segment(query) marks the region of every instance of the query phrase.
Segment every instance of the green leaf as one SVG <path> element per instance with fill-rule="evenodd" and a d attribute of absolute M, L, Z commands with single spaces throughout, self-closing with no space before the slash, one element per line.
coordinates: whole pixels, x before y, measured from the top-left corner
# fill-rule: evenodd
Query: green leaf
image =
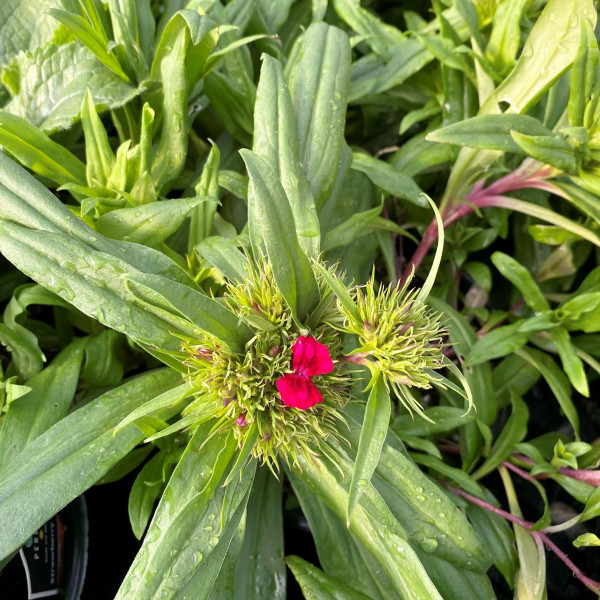
<path fill-rule="evenodd" d="M 188 254 L 192 253 L 194 248 L 199 243 L 211 235 L 214 224 L 215 214 L 217 209 L 216 202 L 201 205 L 193 209 L 190 222 L 190 231 L 188 241 Z M 195 191 L 197 196 L 205 196 L 210 197 L 217 201 L 219 196 L 219 180 L 220 152 L 217 146 L 213 144 L 204 164 L 199 180 L 195 185 Z"/>
<path fill-rule="evenodd" d="M 358 308 L 341 279 L 331 274 L 324 266 L 319 263 L 314 263 L 321 275 L 340 302 L 344 307 L 352 316 L 355 321 L 361 322 L 361 316 Z"/>
<path fill-rule="evenodd" d="M 556 327 L 549 332 L 553 343 L 558 351 L 564 370 L 574 388 L 582 395 L 588 397 L 589 395 L 589 388 L 584 366 L 582 361 L 577 354 L 576 350 L 571 341 L 568 331 L 563 327 Z"/>
<path fill-rule="evenodd" d="M 600 539 L 597 535 L 590 533 L 586 533 L 581 535 L 580 535 L 573 541 L 573 545 L 577 548 L 582 547 L 596 546 L 600 546 Z"/>
<path fill-rule="evenodd" d="M 85 165 L 63 146 L 55 142 L 39 129 L 20 117 L 11 114 L 5 111 L 0 111 L 0 145 L 25 166 L 36 173 L 53 181 L 60 186 L 69 183 L 86 185 Z"/>
<path fill-rule="evenodd" d="M 253 247 L 257 250 L 264 247 L 273 269 L 273 274 L 278 287 L 296 319 L 303 321 L 317 304 L 319 299 L 318 287 L 309 260 L 300 247 L 294 226 L 294 218 L 288 201 L 277 175 L 263 159 L 254 153 L 247 150 L 241 150 L 240 153 L 245 162 L 250 178 L 248 207 L 250 236 Z"/>
<path fill-rule="evenodd" d="M 116 389 L 108 392 L 62 419 L 47 431 L 27 445 L 17 457 L 7 465 L 0 466 L 0 513 L 2 522 L 6 524 L 0 539 L 0 557 L 5 557 L 24 543 L 33 532 L 67 504 L 97 481 L 116 463 L 142 440 L 143 435 L 134 425 L 115 433 L 114 428 L 118 422 L 142 400 L 161 393 L 177 383 L 180 375 L 172 370 L 162 369 L 138 376 Z"/>
<path fill-rule="evenodd" d="M 550 0 L 543 9 L 528 37 L 518 60 L 511 72 L 503 82 L 488 98 L 481 110 L 482 114 L 497 112 L 498 102 L 505 102 L 510 105 L 509 112 L 520 113 L 526 112 L 559 76 L 569 68 L 576 55 L 580 39 L 580 25 L 582 20 L 588 20 L 593 27 L 596 22 L 596 13 L 592 0 Z"/>
<path fill-rule="evenodd" d="M 199 600 L 207 598 L 225 558 L 230 542 L 240 523 L 245 510 L 254 475 L 254 468 L 247 468 L 240 482 L 235 486 L 221 487 L 221 482 L 235 451 L 236 446 L 232 434 L 214 436 L 208 445 L 204 443 L 212 425 L 208 423 L 199 427 L 189 443 L 170 479 L 156 511 L 142 546 L 114 600 L 130 598 L 175 598 L 184 595 Z"/>
<path fill-rule="evenodd" d="M 304 597 L 308 600 L 368 600 L 367 596 L 351 588 L 341 581 L 325 573 L 299 557 L 295 556 L 287 556 L 286 562 L 301 587 Z"/>
<path fill-rule="evenodd" d="M 32 390 L 10 403 L 8 410 L 1 423 L 0 436 L 0 464 L 10 464 L 25 446 L 67 415 L 71 403 L 75 394 L 83 357 L 85 340 L 76 340 L 64 349 L 52 362 L 48 367 L 27 381 L 27 386 Z"/>
<path fill-rule="evenodd" d="M 476 417 L 472 414 L 465 415 L 463 408 L 448 406 L 435 406 L 424 409 L 424 413 L 429 420 L 421 419 L 415 419 L 409 415 L 401 415 L 396 417 L 392 423 L 392 429 L 399 435 L 407 435 L 423 437 L 440 433 L 446 433 L 465 425 Z M 473 396 L 477 399 L 477 393 Z"/>
<path fill-rule="evenodd" d="M 513 393 L 511 397 L 513 408 L 511 415 L 495 441 L 485 461 L 472 475 L 475 480 L 480 479 L 493 471 L 507 459 L 512 454 L 515 445 L 523 440 L 527 432 L 527 428 L 529 417 L 529 411 L 527 405 L 518 395 Z"/>
<path fill-rule="evenodd" d="M 466 509 L 468 518 L 473 525 L 484 546 L 493 559 L 495 565 L 511 588 L 514 584 L 515 578 L 519 565 L 515 546 L 514 535 L 507 521 L 501 517 L 491 512 L 473 504 L 469 504 Z"/>
<path fill-rule="evenodd" d="M 488 361 L 492 359 L 504 356 L 513 353 L 526 344 L 533 331 L 522 331 L 521 328 L 527 320 L 520 320 L 515 323 L 497 328 L 488 332 L 473 345 L 466 357 L 465 364 L 468 366 L 474 366 Z M 545 329 L 544 324 L 540 328 Z"/>
<path fill-rule="evenodd" d="M 163 253 L 140 245 L 108 239 L 98 234 L 74 215 L 45 187 L 24 169 L 4 155 L 0 153 L 0 218 L 41 231 L 62 232 L 96 250 L 108 254 L 125 261 L 141 271 L 162 275 L 174 281 L 191 286 L 195 285 L 188 274 Z"/>
<path fill-rule="evenodd" d="M 515 586 L 515 597 L 533 600 L 545 600 L 546 596 L 546 566 L 545 551 L 542 541 L 538 538 L 534 538 L 528 530 L 515 523 L 513 524 L 520 567 Z M 500 472 L 507 494 L 511 513 L 519 518 L 523 518 L 515 492 L 509 474 L 503 467 Z"/>
<path fill-rule="evenodd" d="M 107 254 L 98 252 L 66 236 L 39 231 L 35 232 L 4 221 L 0 223 L 0 251 L 33 279 L 85 313 L 111 328 L 127 333 L 132 339 L 164 349 L 178 350 L 179 344 L 172 334 L 173 328 L 166 322 L 133 303 L 131 294 L 127 291 L 123 275 L 135 271 L 129 265 Z"/>
<path fill-rule="evenodd" d="M 317 258 L 319 253 L 319 243 L 320 239 L 319 224 L 314 198 L 300 162 L 296 118 L 291 98 L 280 63 L 265 53 L 262 57 L 261 75 L 258 86 L 254 114 L 254 128 L 253 151 L 264 160 L 278 176 L 286 195 L 293 214 L 295 226 L 300 246 L 309 258 Z"/>
<path fill-rule="evenodd" d="M 580 517 L 580 521 L 585 521 L 600 516 L 600 487 L 596 487 L 589 495 L 585 503 L 585 507 Z"/>
<path fill-rule="evenodd" d="M 235 570 L 235 594 L 232 598 L 239 600 L 262 600 L 266 598 L 274 600 L 286 600 L 286 570 L 283 558 L 284 551 L 282 507 L 282 482 L 277 480 L 265 466 L 257 470 L 247 509 L 247 524 L 240 555 L 246 559 L 238 561 Z"/>
<path fill-rule="evenodd" d="M 379 564 L 367 549 L 350 532 L 342 521 L 297 477 L 292 477 L 293 489 L 307 519 L 315 542 L 320 564 L 327 574 L 345 582 L 353 588 L 363 593 L 373 600 L 385 600 L 395 595 L 394 587 L 387 576 L 382 572 Z"/>
<path fill-rule="evenodd" d="M 522 14 L 528 0 L 507 0 L 498 4 L 493 17 L 493 24 L 489 40 L 486 49 L 485 55 L 497 72 L 502 73 L 513 65 L 520 45 L 520 23 Z"/>
<path fill-rule="evenodd" d="M 100 188 L 104 188 L 111 177 L 115 163 L 115 156 L 109 142 L 108 135 L 97 113 L 93 99 L 89 89 L 86 89 L 80 113 L 81 123 L 84 133 L 86 157 L 86 178 L 88 185 Z"/>
<path fill-rule="evenodd" d="M 571 392 L 568 380 L 564 374 L 559 368 L 552 358 L 542 351 L 527 347 L 517 350 L 516 354 L 538 369 L 550 387 L 565 415 L 571 424 L 577 437 L 579 436 L 579 418 L 575 407 L 571 398 Z"/>
<path fill-rule="evenodd" d="M 551 131 L 547 129 L 535 118 L 525 115 L 505 113 L 506 114 L 484 114 L 460 121 L 428 133 L 426 139 L 430 141 L 467 146 L 473 148 L 477 148 L 524 154 L 525 152 L 513 138 L 511 134 L 515 132 L 532 136 L 539 136 L 552 135 Z"/>
<path fill-rule="evenodd" d="M 169 281 L 164 278 L 139 272 L 123 273 L 123 278 L 136 297 L 143 301 L 151 311 L 153 306 L 159 307 L 185 319 L 194 327 L 198 328 L 222 341 L 236 352 L 241 352 L 245 345 L 253 336 L 252 332 L 247 326 L 240 322 L 239 318 L 217 301 L 189 287 Z"/>
<path fill-rule="evenodd" d="M 550 165 L 556 168 L 569 173 L 576 173 L 578 166 L 574 150 L 561 136 L 536 136 L 526 135 L 513 131 L 511 134 L 512 138 L 527 155 L 539 161 Z"/>
<path fill-rule="evenodd" d="M 581 24 L 581 31 L 580 44 L 572 67 L 570 82 L 570 90 L 568 106 L 569 122 L 571 127 L 584 126 L 584 114 L 597 74 L 599 58 L 598 44 L 592 27 L 589 21 L 583 20 Z"/>
<path fill-rule="evenodd" d="M 520 291 L 524 298 L 526 303 L 536 312 L 543 312 L 550 309 L 549 304 L 528 270 L 511 257 L 501 252 L 495 252 L 491 258 L 492 262 L 505 278 L 506 278 Z"/>
<path fill-rule="evenodd" d="M 196 246 L 194 249 L 210 263 L 219 270 L 231 281 L 243 282 L 246 278 L 250 269 L 248 260 L 235 246 L 233 242 L 220 236 L 212 236 L 205 239 Z"/>
<path fill-rule="evenodd" d="M 351 516 L 349 529 L 352 534 L 374 557 L 394 587 L 395 593 L 399 597 L 416 600 L 442 599 L 429 579 L 425 570 L 407 541 L 405 533 L 381 498 L 369 483 L 363 493 L 361 501 L 356 507 Z M 299 469 L 288 472 L 293 486 L 297 478 L 345 523 L 348 501 L 347 482 L 353 469 L 352 463 L 342 453 L 342 449 L 337 447 L 335 465 L 326 457 L 312 457 L 306 460 L 302 455 L 298 455 Z M 385 527 L 377 527 L 374 523 L 386 523 Z M 344 475 L 344 479 L 340 479 L 339 469 Z"/>
<path fill-rule="evenodd" d="M 128 83 L 103 66 L 88 49 L 76 42 L 70 42 L 63 45 L 49 43 L 30 52 L 19 54 L 10 65 L 10 73 L 13 80 L 12 85 L 16 91 L 12 99 L 3 109 L 22 118 L 48 133 L 70 127 L 77 119 L 85 92 L 89 89 L 93 97 L 97 110 L 113 109 L 121 106 L 132 100 L 141 90 Z"/>
<path fill-rule="evenodd" d="M 375 488 L 383 497 L 392 513 L 409 536 L 410 541 L 416 544 L 426 552 L 432 552 L 458 567 L 483 574 L 489 566 L 490 561 L 474 532 L 465 518 L 443 491 L 425 475 L 417 465 L 400 450 L 391 445 L 398 442 L 393 434 L 388 433 L 372 482 Z M 349 437 L 353 447 L 356 447 L 359 435 L 357 423 L 353 418 L 350 423 Z M 435 461 L 442 462 L 434 457 L 427 456 Z"/>
<path fill-rule="evenodd" d="M 133 533 L 137 539 L 141 539 L 150 518 L 154 504 L 164 487 L 163 472 L 164 463 L 167 453 L 162 451 L 153 456 L 143 467 L 138 474 L 133 484 L 130 492 L 128 505 L 129 519 Z M 153 448 L 149 444 L 148 447 Z"/>
<path fill-rule="evenodd" d="M 388 163 L 373 157 L 363 152 L 354 152 L 351 168 L 359 171 L 365 173 L 374 184 L 388 193 L 392 195 L 406 200 L 420 207 L 426 207 L 427 203 L 423 195 L 422 191 L 412 178 L 398 170 Z"/>
<path fill-rule="evenodd" d="M 346 515 L 347 526 L 349 525 L 351 515 L 356 506 L 365 487 L 369 483 L 377 465 L 385 439 L 386 433 L 389 426 L 391 411 L 391 403 L 389 394 L 382 376 L 378 376 L 372 387 L 367 401 L 354 468 L 350 485 Z"/>
<path fill-rule="evenodd" d="M 151 202 L 138 207 L 118 209 L 103 215 L 97 220 L 96 225 L 99 232 L 107 237 L 146 245 L 154 247 L 164 241 L 178 229 L 189 214 L 194 208 L 203 203 L 215 203 L 214 199 L 206 197 L 195 197 Z"/>
<path fill-rule="evenodd" d="M 0 4 L 0 39 L 2 39 L 2 45 L 0 49 L 0 67 L 5 67 L 15 55 L 22 51 L 30 50 L 43 45 L 51 40 L 59 24 L 53 19 L 48 17 L 46 9 L 59 4 L 55 0 L 8 0 Z"/>
<path fill-rule="evenodd" d="M 296 114 L 299 155 L 315 201 L 316 209 L 320 213 L 333 190 L 342 156 L 346 108 L 350 75 L 351 56 L 348 36 L 340 29 L 321 22 L 311 24 L 303 35 L 298 61 L 293 65 L 288 79 L 294 108 Z"/>
<path fill-rule="evenodd" d="M 552 185 L 556 187 L 560 190 L 559 194 L 571 203 L 584 214 L 591 217 L 598 223 L 600 223 L 600 206 L 597 200 L 597 195 L 583 188 L 584 184 L 583 180 L 579 177 L 571 177 L 571 181 L 577 184 L 576 186 L 560 181 L 553 182 Z"/>

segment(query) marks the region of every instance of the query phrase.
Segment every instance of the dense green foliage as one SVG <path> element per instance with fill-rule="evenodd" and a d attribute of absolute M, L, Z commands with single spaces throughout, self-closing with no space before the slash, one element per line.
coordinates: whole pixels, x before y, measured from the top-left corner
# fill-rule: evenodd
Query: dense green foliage
<path fill-rule="evenodd" d="M 600 75 L 596 8 L 591 0 L 434 0 L 430 3 L 345 0 L 6 0 L 0 9 L 0 253 L 1 344 L 0 411 L 0 566 L 50 517 L 93 484 L 106 484 L 137 470 L 128 505 L 132 529 L 143 542 L 116 598 L 285 599 L 291 573 L 308 599 L 484 600 L 499 597 L 539 600 L 549 597 L 546 560 L 553 555 L 577 576 L 578 592 L 600 594 L 600 585 L 576 566 L 600 544 L 600 443 L 597 401 L 600 360 Z M 319 566 L 284 553 L 284 514 L 301 508 L 318 549 Z M 332 367 L 311 370 L 296 357 L 298 339 L 318 340 Z M 307 409 L 286 397 L 279 384 L 285 377 L 314 400 Z"/>

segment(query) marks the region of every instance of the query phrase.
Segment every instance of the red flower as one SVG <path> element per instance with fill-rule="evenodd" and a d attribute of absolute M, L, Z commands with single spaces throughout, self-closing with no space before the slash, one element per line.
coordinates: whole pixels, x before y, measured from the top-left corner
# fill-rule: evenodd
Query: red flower
<path fill-rule="evenodd" d="M 321 394 L 317 389 L 310 378 L 317 375 L 326 374 L 332 371 L 334 366 L 326 346 L 318 342 L 315 338 L 301 335 L 291 348 L 293 357 L 292 366 L 294 373 L 284 375 L 275 383 L 283 401 L 287 406 L 305 410 L 324 400 Z"/>

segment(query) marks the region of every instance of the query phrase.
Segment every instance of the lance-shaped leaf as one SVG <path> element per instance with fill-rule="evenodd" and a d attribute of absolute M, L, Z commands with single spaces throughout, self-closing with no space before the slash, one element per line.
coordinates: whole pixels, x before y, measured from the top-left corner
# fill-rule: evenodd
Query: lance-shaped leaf
<path fill-rule="evenodd" d="M 155 306 L 181 316 L 193 326 L 200 329 L 222 341 L 235 351 L 241 351 L 246 343 L 253 337 L 251 330 L 244 324 L 229 310 L 215 300 L 187 286 L 171 282 L 161 277 L 137 272 L 124 275 L 129 287 L 135 296 L 145 302 L 148 308 Z"/>
<path fill-rule="evenodd" d="M 163 253 L 140 245 L 108 239 L 94 231 L 81 220 L 76 217 L 47 189 L 29 173 L 5 155 L 0 153 L 0 218 L 40 231 L 61 232 L 99 251 L 107 253 L 126 261 L 137 269 L 145 272 L 159 274 L 188 285 L 195 285 L 187 273 Z"/>
<path fill-rule="evenodd" d="M 427 134 L 427 140 L 436 142 L 461 145 L 470 147 L 522 154 L 527 153 L 513 138 L 510 132 L 514 132 L 531 136 L 553 136 L 552 132 L 542 125 L 537 119 L 526 115 L 505 113 L 507 114 L 486 114 L 477 116 L 457 122 Z"/>
<path fill-rule="evenodd" d="M 409 600 L 441 599 L 440 595 L 431 581 L 421 563 L 406 539 L 406 533 L 393 516 L 389 509 L 371 485 L 367 484 L 360 503 L 356 507 L 351 516 L 349 529 L 352 534 L 373 556 L 380 566 L 399 597 Z M 320 498 L 325 505 L 345 523 L 348 500 L 347 483 L 354 466 L 340 447 L 336 447 L 335 466 L 329 459 L 322 457 L 312 457 L 308 459 L 298 455 L 299 471 L 289 471 L 292 484 L 298 479 Z M 385 523 L 385 527 L 379 527 L 375 523 Z M 339 469 L 345 477 L 340 480 Z"/>
<path fill-rule="evenodd" d="M 0 143 L 5 150 L 15 157 L 24 165 L 39 175 L 46 177 L 60 185 L 71 183 L 86 185 L 85 165 L 75 156 L 63 146 L 55 142 L 39 129 L 24 119 L 4 111 L 0 111 Z"/>
<path fill-rule="evenodd" d="M 319 293 L 315 277 L 308 259 L 300 247 L 294 225 L 294 218 L 287 198 L 275 171 L 260 157 L 247 149 L 240 152 L 246 164 L 250 179 L 248 204 L 250 237 L 253 247 L 259 252 L 259 248 L 264 248 L 271 263 L 275 280 L 294 317 L 302 321 L 314 308 L 319 300 Z"/>
<path fill-rule="evenodd" d="M 561 137 L 557 135 L 547 136 L 534 136 L 526 135 L 516 132 L 512 132 L 511 135 L 513 139 L 524 152 L 529 156 L 539 161 L 552 166 L 568 173 L 576 173 L 578 165 L 574 149 Z"/>
<path fill-rule="evenodd" d="M 101 216 L 96 223 L 97 230 L 107 237 L 154 247 L 164 241 L 179 228 L 191 211 L 200 204 L 207 204 L 216 205 L 216 199 L 205 197 L 193 197 L 151 202 L 138 207 L 113 210 Z"/>
<path fill-rule="evenodd" d="M 205 239 L 195 247 L 195 251 L 205 258 L 209 263 L 222 272 L 224 276 L 231 281 L 243 282 L 249 273 L 249 264 L 248 260 L 236 247 L 232 241 L 220 236 L 212 236 Z"/>
<path fill-rule="evenodd" d="M 598 45 L 593 28 L 588 20 L 583 20 L 581 24 L 581 32 L 580 45 L 576 55 L 571 74 L 569 101 L 568 105 L 569 123 L 571 127 L 584 126 L 584 118 L 585 108 L 587 104 L 597 76 L 597 70 L 599 59 Z"/>
<path fill-rule="evenodd" d="M 288 199 L 293 215 L 299 243 L 308 257 L 317 258 L 319 251 L 319 222 L 315 206 L 315 201 L 299 158 L 296 117 L 287 85 L 280 63 L 265 53 L 262 58 L 261 74 L 258 86 L 254 114 L 254 132 L 253 151 L 268 163 L 278 176 Z"/>
<path fill-rule="evenodd" d="M 0 465 L 0 518 L 3 525 L 3 534 L 0 538 L 0 557 L 6 556 L 25 542 L 32 533 L 58 511 L 92 485 L 144 438 L 143 433 L 135 426 L 128 427 L 117 433 L 113 432 L 117 423 L 142 400 L 165 391 L 178 382 L 180 375 L 169 369 L 162 369 L 144 374 L 103 395 L 67 416 L 26 446 L 20 454 L 9 463 Z"/>
<path fill-rule="evenodd" d="M 312 23 L 304 34 L 298 62 L 293 65 L 289 78 L 291 95 L 296 115 L 299 155 L 315 201 L 317 212 L 321 211 L 334 187 L 340 163 L 344 141 L 345 116 L 350 76 L 350 47 L 348 36 L 341 29 L 322 23 Z"/>
<path fill-rule="evenodd" d="M 32 390 L 10 403 L 0 429 L 0 465 L 11 463 L 25 445 L 43 433 L 66 415 L 75 394 L 84 353 L 85 341 L 80 339 L 74 341 L 61 352 L 46 369 L 29 380 L 26 385 Z"/>
<path fill-rule="evenodd" d="M 0 251 L 21 270 L 36 281 L 85 313 L 111 328 L 127 333 L 132 339 L 166 350 L 178 350 L 178 340 L 171 334 L 174 328 L 162 319 L 136 305 L 121 276 L 133 270 L 129 265 L 108 254 L 95 251 L 81 243 L 62 235 L 40 231 L 36 232 L 5 221 L 0 223 Z"/>
<path fill-rule="evenodd" d="M 328 575 L 316 567 L 297 556 L 290 556 L 286 558 L 286 562 L 302 589 L 304 596 L 307 600 L 368 600 L 368 597 L 360 592 L 353 589 L 340 580 Z"/>
<path fill-rule="evenodd" d="M 241 554 L 244 558 L 238 561 L 235 570 L 235 593 L 233 597 L 237 600 L 262 600 L 266 598 L 273 600 L 286 600 L 286 571 L 283 559 L 284 554 L 282 507 L 282 482 L 277 480 L 266 467 L 261 467 L 257 471 L 247 510 L 246 527 Z"/>
<path fill-rule="evenodd" d="M 364 418 L 361 430 L 357 453 L 349 491 L 346 520 L 349 525 L 351 514 L 359 500 L 362 493 L 366 486 L 370 481 L 379 459 L 389 424 L 391 412 L 391 403 L 389 394 L 382 376 L 378 376 L 372 387 L 366 404 Z"/>
<path fill-rule="evenodd" d="M 238 485 L 221 486 L 224 475 L 236 451 L 236 444 L 231 434 L 218 435 L 205 444 L 212 424 L 208 423 L 198 429 L 190 441 L 165 490 L 142 546 L 116 596 L 116 600 L 124 600 L 134 597 L 143 600 L 160 597 L 167 599 L 187 597 L 201 600 L 207 597 L 224 561 L 231 540 L 239 525 L 246 507 L 255 472 L 255 462 L 245 470 Z"/>

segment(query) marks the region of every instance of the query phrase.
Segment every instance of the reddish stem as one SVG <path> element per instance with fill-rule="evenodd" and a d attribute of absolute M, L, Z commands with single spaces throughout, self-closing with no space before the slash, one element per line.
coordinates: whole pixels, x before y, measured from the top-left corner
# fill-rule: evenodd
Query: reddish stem
<path fill-rule="evenodd" d="M 471 213 L 477 208 L 492 207 L 504 207 L 504 200 L 503 195 L 520 189 L 533 188 L 556 193 L 556 189 L 551 184 L 546 182 L 545 178 L 551 176 L 553 172 L 552 168 L 542 167 L 532 171 L 532 164 L 524 163 L 520 168 L 484 188 L 484 182 L 480 181 L 475 184 L 462 203 L 457 204 L 442 215 L 444 229 Z M 436 222 L 434 218 L 425 231 L 422 240 L 408 263 L 400 280 L 400 288 L 404 284 L 413 271 L 417 271 L 425 257 L 438 237 Z"/>
<path fill-rule="evenodd" d="M 515 516 L 484 501 L 479 498 L 452 486 L 444 482 L 441 483 L 451 492 L 488 511 L 498 515 L 509 521 L 517 524 L 528 530 L 533 537 L 540 541 L 560 559 L 587 588 L 597 594 L 600 594 L 600 582 L 594 580 L 586 576 L 567 556 L 564 552 L 553 543 L 547 535 L 539 531 L 530 531 L 534 523 L 525 520 Z"/>

